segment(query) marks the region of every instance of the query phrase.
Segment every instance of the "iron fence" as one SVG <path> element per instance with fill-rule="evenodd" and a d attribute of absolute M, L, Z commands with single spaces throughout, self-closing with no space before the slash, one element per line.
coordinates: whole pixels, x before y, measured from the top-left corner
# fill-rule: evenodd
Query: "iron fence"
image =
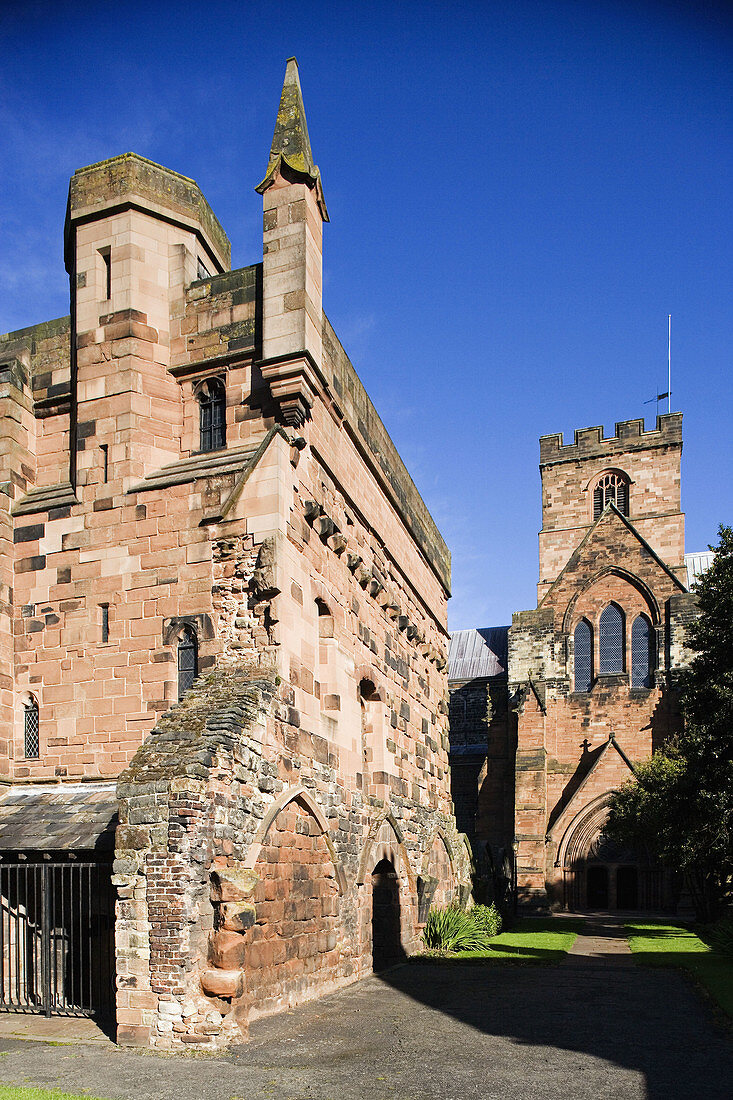
<path fill-rule="evenodd" d="M 114 900 L 109 865 L 102 862 L 5 860 L 0 865 L 0 1010 L 51 1015 L 92 1015 L 109 1018 L 113 1015 L 115 1000 L 114 959 Z"/>

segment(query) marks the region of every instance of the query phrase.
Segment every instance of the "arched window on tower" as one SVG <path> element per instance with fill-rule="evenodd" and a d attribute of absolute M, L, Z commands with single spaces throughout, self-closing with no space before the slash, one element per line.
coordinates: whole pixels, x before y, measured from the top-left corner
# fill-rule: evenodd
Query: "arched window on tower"
<path fill-rule="evenodd" d="M 629 512 L 629 486 L 627 478 L 622 474 L 615 472 L 606 472 L 598 479 L 593 494 L 593 520 L 598 519 L 607 505 L 612 502 L 621 514 L 626 516 Z"/>
<path fill-rule="evenodd" d="M 200 451 L 206 451 L 216 450 L 225 446 L 226 438 L 226 399 L 225 388 L 220 379 L 210 379 L 202 384 L 196 394 L 199 403 L 200 413 Z"/>
<path fill-rule="evenodd" d="M 624 615 L 619 605 L 612 603 L 605 608 L 600 617 L 599 624 L 599 671 L 600 675 L 607 674 L 624 672 L 624 628 L 625 624 Z"/>
<path fill-rule="evenodd" d="M 39 723 L 39 710 L 38 701 L 32 696 L 28 696 L 24 706 L 24 756 L 28 759 L 38 759 L 40 754 Z"/>
<path fill-rule="evenodd" d="M 653 632 L 650 622 L 645 615 L 640 615 L 632 622 L 631 641 L 631 686 L 638 688 L 649 688 L 652 684 L 652 670 L 653 666 L 652 647 Z"/>
<path fill-rule="evenodd" d="M 590 624 L 585 620 L 581 620 L 576 627 L 574 634 L 574 691 L 579 692 L 589 692 L 592 681 L 592 630 Z"/>
<path fill-rule="evenodd" d="M 195 631 L 189 626 L 184 626 L 179 637 L 177 654 L 178 670 L 178 696 L 179 702 L 193 684 L 198 674 L 198 646 Z"/>

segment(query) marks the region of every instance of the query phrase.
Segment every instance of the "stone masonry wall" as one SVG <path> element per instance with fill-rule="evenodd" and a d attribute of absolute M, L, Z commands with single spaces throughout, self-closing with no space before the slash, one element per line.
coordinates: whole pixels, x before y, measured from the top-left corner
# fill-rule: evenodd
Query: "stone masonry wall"
<path fill-rule="evenodd" d="M 559 437 L 545 437 L 541 442 L 543 477 L 543 536 L 556 532 L 564 553 L 553 557 L 545 540 L 538 608 L 514 616 L 509 636 L 509 690 L 518 723 L 515 826 L 519 844 L 518 873 L 521 902 L 563 905 L 563 869 L 555 862 L 564 857 L 563 838 L 581 814 L 632 774 L 634 763 L 645 759 L 680 727 L 681 718 L 674 688 L 674 674 L 686 658 L 680 640 L 695 605 L 678 576 L 682 553 L 679 487 L 680 417 L 661 417 L 657 432 L 642 433 L 638 421 L 617 425 L 617 438 L 602 441 L 597 428 L 576 434 L 576 443 L 563 448 Z M 612 461 L 632 477 L 630 523 L 609 506 L 591 530 L 579 512 L 593 507 L 585 488 L 592 488 L 596 468 L 605 467 Z M 622 672 L 599 674 L 599 618 L 611 601 L 624 611 Z M 631 629 L 637 616 L 644 615 L 652 626 L 652 681 L 649 687 L 630 686 Z M 581 619 L 589 623 L 593 633 L 591 690 L 575 691 L 574 632 Z M 671 543 L 664 542 L 667 519 L 677 533 Z M 664 551 L 671 555 L 672 567 L 664 559 Z"/>
<path fill-rule="evenodd" d="M 576 431 L 574 443 L 563 445 L 561 435 L 544 436 L 540 442 L 540 467 L 542 478 L 542 503 L 543 525 L 540 537 L 540 583 L 537 596 L 540 601 L 593 522 L 593 489 L 598 475 L 606 470 L 619 470 L 629 478 L 629 517 L 638 531 L 684 582 L 684 520 L 680 503 L 681 413 L 659 415 L 655 429 L 646 432 L 641 419 L 617 423 L 614 437 L 604 438 L 602 428 L 590 428 Z"/>

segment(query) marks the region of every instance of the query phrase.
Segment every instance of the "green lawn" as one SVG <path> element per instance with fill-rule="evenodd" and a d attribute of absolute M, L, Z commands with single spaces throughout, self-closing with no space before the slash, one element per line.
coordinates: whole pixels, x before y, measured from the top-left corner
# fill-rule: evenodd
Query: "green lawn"
<path fill-rule="evenodd" d="M 0 1085 L 0 1100 L 99 1100 L 99 1098 L 94 1098 L 87 1094 L 82 1095 L 70 1094 L 54 1089 L 49 1090 L 26 1087 L 20 1087 Z"/>
<path fill-rule="evenodd" d="M 682 968 L 689 972 L 706 990 L 728 1016 L 733 1018 L 733 956 L 722 953 L 707 945 L 692 931 L 678 924 L 662 922 L 634 922 L 627 925 L 630 946 L 637 962 L 649 966 Z"/>
<path fill-rule="evenodd" d="M 497 963 L 544 964 L 557 962 L 567 953 L 584 925 L 582 920 L 523 917 L 517 920 L 508 931 L 503 932 L 490 940 L 490 947 L 484 950 L 460 952 L 443 956 L 426 953 L 412 958 L 419 963 L 428 961 L 493 964 Z"/>

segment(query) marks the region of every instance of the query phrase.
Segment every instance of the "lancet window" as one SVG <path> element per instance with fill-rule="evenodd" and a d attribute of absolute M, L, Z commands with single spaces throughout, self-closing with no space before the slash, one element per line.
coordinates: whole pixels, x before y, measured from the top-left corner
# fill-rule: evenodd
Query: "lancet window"
<path fill-rule="evenodd" d="M 592 630 L 590 624 L 585 620 L 581 620 L 576 627 L 574 635 L 574 691 L 579 692 L 589 692 L 592 681 Z"/>
<path fill-rule="evenodd" d="M 623 612 L 616 604 L 612 603 L 605 608 L 600 617 L 599 624 L 599 671 L 600 675 L 624 672 L 624 639 L 625 621 Z"/>
<path fill-rule="evenodd" d="M 604 509 L 609 503 L 613 503 L 621 514 L 628 515 L 629 509 L 629 490 L 628 481 L 622 474 L 615 472 L 607 472 L 600 477 L 594 489 L 593 498 L 593 516 L 594 520 L 600 517 Z"/>

